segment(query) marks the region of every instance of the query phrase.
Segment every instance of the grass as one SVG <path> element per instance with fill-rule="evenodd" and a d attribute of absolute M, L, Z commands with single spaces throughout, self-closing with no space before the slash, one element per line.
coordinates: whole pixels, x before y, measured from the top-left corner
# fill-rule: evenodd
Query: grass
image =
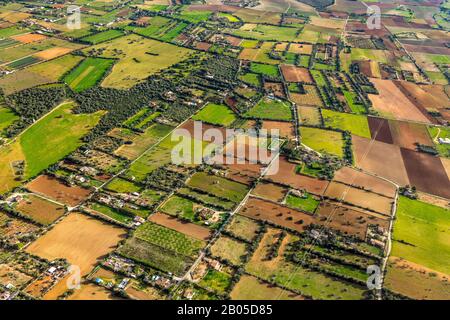
<path fill-rule="evenodd" d="M 84 60 L 73 70 L 63 79 L 75 92 L 81 92 L 94 86 L 103 78 L 105 74 L 111 67 L 115 61 L 111 59 L 95 58 L 89 57 Z"/>
<path fill-rule="evenodd" d="M 239 76 L 240 80 L 256 87 L 260 87 L 261 85 L 261 80 L 259 75 L 254 73 L 246 73 L 244 74 Z"/>
<path fill-rule="evenodd" d="M 220 199 L 211 195 L 198 192 L 189 188 L 182 188 L 178 190 L 179 194 L 188 196 L 193 197 L 198 200 L 198 201 L 206 204 L 210 206 L 219 206 L 225 209 L 226 210 L 230 210 L 236 205 L 232 202 L 227 200 Z"/>
<path fill-rule="evenodd" d="M 211 248 L 211 253 L 213 256 L 217 256 L 222 259 L 230 261 L 234 265 L 238 266 L 242 264 L 242 257 L 247 253 L 247 247 L 245 243 L 231 238 L 226 236 L 220 236 Z"/>
<path fill-rule="evenodd" d="M 450 128 L 446 127 L 428 127 L 428 129 L 429 133 L 435 144 L 435 146 L 440 155 L 444 157 L 450 157 L 450 145 L 448 144 L 441 144 L 438 142 L 438 138 L 441 138 L 446 139 L 444 138 L 450 139 Z"/>
<path fill-rule="evenodd" d="M 264 64 L 253 62 L 250 65 L 250 70 L 255 73 L 262 74 L 270 77 L 277 78 L 280 76 L 278 66 L 272 65 Z"/>
<path fill-rule="evenodd" d="M 124 36 L 95 46 L 84 49 L 85 54 L 94 50 L 96 54 L 103 58 L 118 59 L 119 61 L 115 64 L 110 73 L 102 82 L 102 86 L 123 89 L 129 88 L 137 83 L 141 82 L 149 76 L 184 60 L 194 51 L 180 47 L 154 40 L 141 37 L 133 34 L 133 35 Z"/>
<path fill-rule="evenodd" d="M 238 236 L 238 237 L 246 239 L 248 241 L 252 241 L 258 233 L 259 228 L 259 224 L 255 220 L 239 215 L 234 215 L 231 223 L 227 225 L 227 231 L 234 235 Z"/>
<path fill-rule="evenodd" d="M 213 269 L 209 269 L 206 274 L 201 280 L 199 283 L 200 286 L 214 291 L 218 293 L 224 293 L 231 283 L 232 276 L 227 273 L 218 271 Z"/>
<path fill-rule="evenodd" d="M 29 65 L 34 64 L 40 61 L 41 60 L 37 58 L 32 56 L 28 56 L 15 61 L 8 64 L 7 66 L 10 68 L 16 69 L 23 68 Z"/>
<path fill-rule="evenodd" d="M 244 114 L 244 116 L 254 118 L 272 120 L 292 120 L 292 114 L 291 109 L 288 102 L 276 99 L 272 99 L 267 97 L 264 97 L 252 108 Z"/>
<path fill-rule="evenodd" d="M 125 214 L 115 209 L 99 203 L 91 203 L 90 208 L 111 218 L 112 219 L 124 224 L 128 224 L 133 221 L 133 217 L 130 215 Z"/>
<path fill-rule="evenodd" d="M 362 115 L 358 115 L 346 113 L 337 112 L 330 110 L 326 109 L 322 109 L 322 114 L 324 121 L 325 126 L 333 128 L 351 132 L 352 134 L 356 135 L 370 139 L 371 135 L 367 117 Z"/>
<path fill-rule="evenodd" d="M 192 117 L 192 119 L 218 125 L 224 126 L 228 126 L 232 124 L 237 118 L 234 112 L 225 105 L 219 104 L 210 103 Z"/>
<path fill-rule="evenodd" d="M 197 23 L 208 20 L 212 13 L 207 11 L 184 10 L 180 12 L 173 15 L 176 18 L 192 23 Z"/>
<path fill-rule="evenodd" d="M 196 216 L 194 211 L 194 207 L 195 203 L 191 200 L 174 195 L 167 200 L 164 205 L 159 208 L 159 210 L 170 215 L 175 216 L 179 216 L 185 219 L 192 221 L 192 222 L 196 220 Z"/>
<path fill-rule="evenodd" d="M 14 122 L 19 119 L 19 116 L 15 114 L 12 110 L 6 107 L 1 107 L 0 105 L 0 135 L 1 137 L 1 133 Z"/>
<path fill-rule="evenodd" d="M 92 114 L 72 114 L 71 111 L 74 106 L 72 103 L 65 103 L 52 112 L 37 123 L 29 128 L 20 138 L 20 144 L 26 159 L 26 176 L 31 177 L 36 175 L 50 165 L 63 158 L 81 145 L 82 143 L 80 139 L 92 129 L 98 122 L 103 112 L 99 112 Z"/>
<path fill-rule="evenodd" d="M 120 37 L 124 35 L 123 31 L 113 29 L 84 37 L 79 39 L 90 44 L 94 45 L 100 43 Z"/>
<path fill-rule="evenodd" d="M 106 185 L 106 189 L 114 192 L 121 193 L 128 193 L 139 192 L 141 191 L 141 187 L 127 180 L 117 177 L 110 182 Z"/>
<path fill-rule="evenodd" d="M 399 199 L 396 220 L 394 226 L 392 256 L 399 257 L 426 267 L 446 274 L 450 274 L 450 266 L 447 261 L 450 261 L 450 235 L 447 231 L 450 227 L 450 218 L 449 211 L 443 208 L 401 196 Z"/>
<path fill-rule="evenodd" d="M 245 24 L 239 29 L 228 29 L 227 31 L 233 35 L 245 38 L 257 40 L 288 41 L 294 41 L 298 40 L 298 32 L 301 30 L 297 28 L 274 26 L 275 25 L 255 24 Z"/>
<path fill-rule="evenodd" d="M 0 38 L 5 38 L 20 34 L 25 33 L 29 30 L 25 29 L 22 29 L 17 26 L 11 26 L 11 27 L 0 29 Z"/>
<path fill-rule="evenodd" d="M 127 241 L 123 246 L 119 248 L 118 253 L 128 258 L 135 260 L 144 264 L 165 272 L 171 272 L 177 275 L 179 275 L 186 271 L 188 264 L 192 262 L 190 258 L 171 252 L 164 248 L 133 237 Z"/>
<path fill-rule="evenodd" d="M 309 212 L 314 213 L 320 202 L 320 201 L 316 199 L 308 193 L 307 194 L 306 192 L 304 197 L 300 197 L 290 194 L 286 197 L 286 204 L 291 207 L 294 208 Z"/>
<path fill-rule="evenodd" d="M 200 189 L 208 193 L 218 197 L 223 198 L 236 203 L 240 202 L 245 196 L 249 190 L 247 186 L 243 184 L 236 182 L 220 177 L 208 174 L 204 172 L 196 172 L 191 178 L 187 185 L 195 188 Z"/>
<path fill-rule="evenodd" d="M 146 222 L 146 223 L 137 228 L 134 235 L 137 238 L 170 250 L 177 253 L 190 257 L 196 256 L 201 248 L 205 245 L 204 241 L 198 240 L 179 232 L 159 225 L 151 222 Z"/>
<path fill-rule="evenodd" d="M 59 81 L 62 76 L 75 67 L 83 60 L 83 57 L 68 54 L 61 57 L 37 64 L 26 69 L 27 70 L 45 77 L 49 79 L 49 82 L 55 82 Z"/>
<path fill-rule="evenodd" d="M 326 80 L 325 79 L 322 73 L 323 72 L 321 72 L 317 70 L 310 70 L 312 76 L 318 86 L 327 86 Z"/>
<path fill-rule="evenodd" d="M 364 105 L 355 102 L 357 97 L 357 94 L 353 92 L 351 92 L 347 90 L 343 90 L 344 98 L 345 98 L 348 105 L 352 111 L 354 113 L 359 114 L 363 114 L 367 113 L 365 108 Z"/>
<path fill-rule="evenodd" d="M 343 145 L 342 134 L 338 132 L 327 130 L 322 129 L 305 127 L 301 127 L 300 131 L 302 139 L 302 143 L 311 148 L 317 151 L 329 153 L 335 155 L 339 157 L 343 157 Z"/>
<path fill-rule="evenodd" d="M 292 290 L 296 290 L 313 297 L 313 299 L 320 299 L 335 300 L 340 299 L 351 300 L 362 299 L 365 288 L 361 286 L 333 278 L 322 273 L 314 271 L 300 265 L 291 263 L 284 258 L 285 246 L 282 244 L 277 257 L 271 260 L 266 260 L 268 250 L 273 247 L 273 243 L 281 230 L 269 228 L 267 232 L 262 239 L 258 248 L 249 262 L 246 266 L 246 271 L 251 274 L 263 279 L 288 288 Z M 299 239 L 289 233 L 285 238 L 284 243 L 290 243 Z"/>
<path fill-rule="evenodd" d="M 259 41 L 257 40 L 255 40 L 243 39 L 239 46 L 243 48 L 254 48 L 258 45 Z"/>

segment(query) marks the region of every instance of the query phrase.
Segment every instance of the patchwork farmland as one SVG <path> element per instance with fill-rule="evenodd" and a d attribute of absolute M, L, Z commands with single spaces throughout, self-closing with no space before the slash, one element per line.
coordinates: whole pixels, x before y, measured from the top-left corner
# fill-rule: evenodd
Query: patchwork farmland
<path fill-rule="evenodd" d="M 450 68 L 449 1 L 407 1 L 287 0 L 182 2 L 159 0 L 149 1 L 89 0 L 29 1 L 9 0 L 0 4 L 0 300 L 184 300 L 189 307 L 189 300 L 304 300 L 357 300 L 450 299 L 450 236 L 449 230 L 450 172 Z M 380 6 L 380 28 L 367 28 L 367 5 Z M 73 4 L 80 7 L 81 24 L 71 29 L 68 11 Z M 371 287 L 369 270 L 375 266 L 380 269 L 380 287 Z M 69 290 L 74 265 L 79 267 L 80 287 Z"/>

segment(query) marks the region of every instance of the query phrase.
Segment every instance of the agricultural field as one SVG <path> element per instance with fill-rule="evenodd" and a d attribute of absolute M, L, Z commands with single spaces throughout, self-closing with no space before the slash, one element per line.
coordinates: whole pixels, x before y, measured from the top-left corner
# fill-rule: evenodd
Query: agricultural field
<path fill-rule="evenodd" d="M 80 92 L 96 85 L 103 77 L 107 71 L 111 68 L 115 61 L 110 59 L 93 58 L 89 57 L 84 60 L 63 79 L 75 92 Z"/>
<path fill-rule="evenodd" d="M 189 307 L 190 300 L 304 300 L 363 300 L 450 299 L 450 204 L 450 22 L 450 0 L 408 0 L 398 3 L 392 0 L 266 0 L 180 1 L 158 0 L 86 0 L 30 1 L 8 0 L 0 3 L 0 300 L 177 300 Z M 382 290 L 371 289 L 368 266 L 380 266 Z M 371 5 L 380 7 L 381 17 L 373 29 L 367 22 Z M 72 290 L 67 285 L 74 278 L 69 265 L 79 266 L 80 286 Z"/>
<path fill-rule="evenodd" d="M 83 50 L 87 55 L 91 53 L 93 57 L 98 57 L 118 60 L 115 64 L 110 73 L 102 82 L 103 87 L 127 89 L 140 82 L 149 76 L 161 70 L 171 66 L 187 58 L 192 51 L 191 50 L 134 35 L 127 35 Z"/>

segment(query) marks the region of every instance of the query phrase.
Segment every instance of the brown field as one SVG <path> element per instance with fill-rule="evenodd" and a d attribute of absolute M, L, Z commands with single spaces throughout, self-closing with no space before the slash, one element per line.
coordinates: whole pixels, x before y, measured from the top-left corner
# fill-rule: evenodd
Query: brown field
<path fill-rule="evenodd" d="M 338 182 L 333 181 L 329 185 L 325 193 L 325 197 L 326 196 L 339 201 L 344 201 L 352 204 L 359 207 L 372 210 L 389 216 L 391 215 L 391 208 L 393 203 L 393 199 L 389 198 L 370 192 L 366 191 L 356 188 L 348 186 Z"/>
<path fill-rule="evenodd" d="M 371 140 L 353 135 L 352 138 L 356 166 L 366 171 L 380 176 L 395 182 L 396 183 L 403 186 L 409 184 L 409 181 L 402 155 L 398 146 L 393 145 L 381 142 L 375 140 Z"/>
<path fill-rule="evenodd" d="M 335 202 L 323 201 L 320 205 L 315 214 L 318 224 L 327 224 L 328 227 L 338 230 L 346 234 L 356 236 L 365 241 L 368 224 L 377 225 L 387 231 L 389 227 L 389 220 L 387 217 L 348 205 L 342 204 Z"/>
<path fill-rule="evenodd" d="M 264 88 L 265 90 L 273 92 L 273 93 L 276 97 L 285 98 L 286 98 L 286 95 L 284 91 L 284 87 L 282 83 L 276 82 L 270 82 L 266 81 L 264 84 Z"/>
<path fill-rule="evenodd" d="M 241 38 L 228 35 L 224 38 L 233 46 L 239 46 L 239 45 L 242 41 L 242 39 Z"/>
<path fill-rule="evenodd" d="M 317 107 L 305 106 L 298 106 L 297 108 L 300 124 L 311 125 L 320 125 L 321 122 L 320 117 L 320 112 L 318 108 Z"/>
<path fill-rule="evenodd" d="M 275 184 L 264 182 L 262 182 L 257 185 L 252 192 L 254 195 L 270 200 L 277 202 L 281 202 L 284 198 L 287 192 L 288 192 L 288 188 L 280 186 Z"/>
<path fill-rule="evenodd" d="M 389 125 L 389 121 L 387 119 L 372 117 L 368 117 L 369 128 L 370 130 L 372 139 L 374 139 L 378 141 L 390 144 L 393 144 L 393 138 L 390 129 Z"/>
<path fill-rule="evenodd" d="M 230 223 L 226 226 L 226 230 L 232 234 L 241 238 L 245 239 L 250 242 L 254 240 L 258 233 L 261 226 L 254 220 L 243 216 L 238 214 L 232 216 L 233 217 Z"/>
<path fill-rule="evenodd" d="M 450 181 L 443 165 L 439 158 L 423 153 L 416 152 L 408 149 L 401 148 L 401 152 L 410 183 L 411 185 L 415 186 L 418 190 L 450 199 Z"/>
<path fill-rule="evenodd" d="M 418 199 L 418 200 L 437 206 L 447 209 L 450 209 L 450 204 L 448 200 L 443 198 L 428 194 L 423 192 L 417 191 Z"/>
<path fill-rule="evenodd" d="M 148 286 L 143 289 L 140 284 L 132 282 L 130 285 L 129 284 L 125 290 L 125 291 L 132 299 L 139 300 L 164 300 L 165 297 L 156 288 L 149 286 Z"/>
<path fill-rule="evenodd" d="M 231 131 L 228 132 L 225 128 L 208 124 L 202 122 L 201 125 L 201 132 L 196 132 L 194 126 L 196 121 L 190 119 L 181 125 L 178 129 L 184 129 L 188 131 L 189 132 L 189 136 L 196 139 L 210 142 L 218 144 L 217 143 L 216 141 L 210 141 L 215 139 L 205 133 L 210 129 L 220 130 L 225 141 L 226 140 L 232 135 Z M 180 135 L 184 135 L 184 134 L 183 130 L 179 130 Z"/>
<path fill-rule="evenodd" d="M 22 288 L 21 287 L 32 279 L 33 278 L 17 270 L 11 266 L 7 264 L 0 264 L 0 285 L 7 286 L 5 285 L 11 284 L 15 286 L 13 287 L 20 288 Z"/>
<path fill-rule="evenodd" d="M 230 295 L 232 300 L 300 300 L 304 300 L 303 297 L 282 289 L 276 286 L 262 281 L 252 276 L 247 275 L 243 275 L 238 283 L 234 287 Z"/>
<path fill-rule="evenodd" d="M 368 94 L 373 105 L 374 109 L 381 113 L 382 115 L 399 120 L 406 120 L 430 123 L 430 121 L 422 113 L 401 91 L 392 80 L 371 79 L 378 91 L 379 95 Z"/>
<path fill-rule="evenodd" d="M 321 107 L 323 104 L 319 94 L 316 87 L 312 85 L 304 85 L 305 91 L 306 89 L 306 94 L 294 93 L 290 92 L 290 97 L 293 102 L 300 106 L 316 106 Z"/>
<path fill-rule="evenodd" d="M 53 280 L 51 275 L 45 275 L 45 276 L 34 281 L 27 286 L 24 290 L 26 293 L 36 298 L 39 298 L 47 292 L 54 284 L 54 280 Z"/>
<path fill-rule="evenodd" d="M 196 49 L 204 51 L 208 51 L 209 49 L 212 45 L 212 44 L 205 42 L 197 42 L 195 46 Z"/>
<path fill-rule="evenodd" d="M 31 14 L 23 12 L 11 11 L 7 11 L 0 14 L 0 18 L 5 21 L 12 23 L 16 23 L 20 21 L 24 20 L 30 17 L 32 15 Z"/>
<path fill-rule="evenodd" d="M 205 227 L 200 226 L 192 223 L 186 222 L 179 220 L 175 217 L 164 214 L 159 212 L 152 215 L 149 220 L 153 222 L 163 226 L 177 231 L 193 237 L 200 240 L 206 240 L 210 238 L 211 234 L 211 230 Z"/>
<path fill-rule="evenodd" d="M 17 211 L 32 218 L 35 221 L 42 224 L 47 225 L 52 223 L 64 215 L 65 211 L 64 207 L 34 195 L 27 195 L 23 200 L 19 202 L 16 208 Z"/>
<path fill-rule="evenodd" d="M 85 283 L 87 284 L 82 284 L 80 289 L 75 291 L 74 294 L 70 295 L 67 300 L 123 300 L 117 296 L 113 296 L 111 292 L 104 288 L 91 283 Z"/>
<path fill-rule="evenodd" d="M 270 131 L 272 129 L 278 129 L 279 131 L 280 137 L 285 137 L 291 139 L 295 137 L 294 128 L 293 124 L 290 122 L 278 121 L 264 120 L 262 125 L 262 129 L 266 129 Z"/>
<path fill-rule="evenodd" d="M 36 226 L 23 220 L 15 218 L 7 214 L 0 211 L 0 238 L 4 238 L 13 243 L 15 242 L 16 238 L 26 234 L 31 233 L 37 232 L 39 228 Z"/>
<path fill-rule="evenodd" d="M 239 213 L 250 218 L 270 222 L 296 231 L 303 232 L 306 227 L 311 224 L 326 225 L 330 228 L 338 230 L 344 233 L 356 236 L 362 239 L 365 239 L 368 224 L 377 224 L 387 229 L 389 225 L 387 218 L 380 215 L 370 213 L 366 211 L 358 209 L 354 207 L 327 202 L 322 202 L 314 216 L 268 201 L 252 197 L 250 197 L 245 205 Z"/>
<path fill-rule="evenodd" d="M 335 172 L 334 180 L 337 181 L 342 182 L 347 184 L 364 188 L 369 191 L 370 191 L 384 195 L 388 197 L 394 198 L 396 193 L 396 186 L 388 181 L 382 179 L 357 170 L 349 167 L 343 167 Z"/>
<path fill-rule="evenodd" d="M 393 143 L 400 147 L 405 148 L 412 150 L 416 150 L 416 146 L 415 143 L 419 143 L 423 145 L 433 146 L 434 145 L 430 138 L 428 131 L 425 125 L 414 123 L 390 120 L 389 123 L 390 131 L 392 135 L 393 139 Z"/>
<path fill-rule="evenodd" d="M 86 275 L 104 255 L 112 251 L 120 240 L 124 237 L 126 233 L 124 229 L 102 222 L 84 214 L 76 213 L 71 213 L 53 228 L 27 247 L 26 251 L 49 260 L 61 258 L 67 259 L 70 263 L 79 267 L 82 275 Z"/>
<path fill-rule="evenodd" d="M 287 42 L 279 42 L 281 43 L 277 43 L 274 48 L 275 51 L 282 51 L 280 52 L 286 51 L 288 44 Z"/>
<path fill-rule="evenodd" d="M 69 187 L 57 179 L 47 175 L 41 175 L 26 185 L 27 189 L 38 194 L 41 194 L 54 200 L 71 206 L 75 206 L 79 204 L 87 198 L 92 191 L 76 186 Z"/>
<path fill-rule="evenodd" d="M 312 55 L 313 45 L 309 44 L 297 44 L 291 43 L 291 44 L 289 47 L 288 51 L 293 53 L 297 54 Z"/>
<path fill-rule="evenodd" d="M 72 51 L 73 51 L 73 49 L 60 47 L 54 47 L 56 48 L 52 48 L 44 50 L 35 54 L 34 56 L 41 59 L 46 60 L 48 60 L 56 58 L 64 55 Z"/>
<path fill-rule="evenodd" d="M 15 40 L 25 44 L 39 41 L 43 40 L 47 38 L 45 35 L 29 33 L 27 34 L 23 34 L 10 37 Z"/>
<path fill-rule="evenodd" d="M 385 280 L 385 286 L 393 291 L 415 299 L 440 300 L 450 300 L 450 277 L 446 275 L 437 272 L 403 259 L 395 257 L 390 257 L 388 262 L 387 273 Z"/>
<path fill-rule="evenodd" d="M 313 81 L 310 74 L 308 69 L 294 66 L 292 65 L 282 65 L 280 66 L 284 79 L 288 82 L 297 82 L 308 83 L 312 83 Z"/>
<path fill-rule="evenodd" d="M 279 168 L 276 174 L 266 176 L 266 179 L 275 182 L 290 186 L 296 189 L 303 190 L 303 189 L 310 193 L 318 195 L 323 195 L 328 184 L 328 181 L 323 180 L 319 180 L 311 177 L 296 174 L 295 170 L 297 165 L 294 163 L 288 162 L 286 158 L 280 156 L 279 161 Z"/>

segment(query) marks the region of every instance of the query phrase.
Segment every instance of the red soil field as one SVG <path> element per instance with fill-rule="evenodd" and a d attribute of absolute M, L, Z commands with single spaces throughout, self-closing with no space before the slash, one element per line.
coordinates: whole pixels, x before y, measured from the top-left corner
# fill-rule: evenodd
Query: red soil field
<path fill-rule="evenodd" d="M 383 177 L 403 186 L 409 184 L 409 180 L 406 171 L 400 149 L 398 146 L 393 145 L 352 135 L 352 140 L 356 166 L 366 171 Z"/>
<path fill-rule="evenodd" d="M 92 191 L 76 186 L 69 187 L 59 180 L 53 177 L 46 175 L 41 175 L 26 185 L 27 189 L 31 191 L 48 197 L 52 199 L 70 206 L 75 206 L 79 204 L 86 199 Z"/>
<path fill-rule="evenodd" d="M 382 179 L 357 170 L 349 167 L 344 167 L 335 172 L 334 180 L 355 186 L 362 187 L 366 190 L 381 194 L 391 198 L 395 197 L 396 191 L 396 186 L 388 181 Z"/>
<path fill-rule="evenodd" d="M 425 125 L 414 123 L 390 120 L 389 125 L 393 138 L 393 143 L 398 146 L 412 150 L 416 150 L 416 146 L 415 143 L 419 143 L 424 145 L 433 146 L 433 142 L 431 140 L 427 129 Z"/>
<path fill-rule="evenodd" d="M 303 190 L 303 189 L 310 193 L 318 195 L 323 195 L 327 186 L 328 186 L 329 182 L 325 180 L 321 180 L 298 174 L 296 174 L 295 170 L 297 165 L 294 163 L 288 162 L 285 157 L 279 157 L 279 166 L 278 171 L 274 174 L 265 176 L 267 180 L 271 181 L 285 185 L 288 185 L 296 189 Z"/>
<path fill-rule="evenodd" d="M 371 80 L 374 84 L 380 95 L 369 94 L 369 98 L 373 104 L 374 109 L 387 116 L 399 120 L 407 120 L 430 123 L 429 119 L 425 116 L 422 113 L 404 94 L 397 86 L 394 81 L 377 79 L 372 78 Z"/>
<path fill-rule="evenodd" d="M 282 83 L 274 82 L 267 82 L 267 80 L 264 84 L 264 89 L 265 89 L 274 93 L 273 94 L 277 97 L 284 98 L 286 98 L 286 94 L 285 94 L 283 85 Z"/>
<path fill-rule="evenodd" d="M 272 201 L 278 202 L 281 202 L 285 196 L 288 191 L 288 188 L 277 185 L 272 183 L 262 182 L 257 185 L 251 193 L 255 195 Z"/>
<path fill-rule="evenodd" d="M 196 49 L 204 51 L 208 51 L 211 46 L 211 44 L 206 42 L 200 42 L 196 43 Z"/>
<path fill-rule="evenodd" d="M 294 66 L 292 65 L 282 65 L 280 66 L 284 79 L 288 82 L 298 82 L 309 83 L 313 83 L 313 81 L 308 70 L 309 69 Z"/>
<path fill-rule="evenodd" d="M 368 117 L 368 123 L 372 138 L 378 141 L 386 143 L 393 144 L 393 140 L 391 132 L 389 127 L 389 123 L 388 120 L 382 118 Z"/>
<path fill-rule="evenodd" d="M 150 221 L 185 234 L 193 237 L 200 240 L 208 240 L 212 233 L 210 229 L 192 223 L 181 221 L 174 217 L 161 213 L 156 213 L 150 217 Z"/>
<path fill-rule="evenodd" d="M 401 152 L 409 178 L 410 184 L 416 187 L 418 190 L 450 199 L 450 182 L 443 165 L 439 158 L 423 153 L 421 153 L 402 148 Z"/>
<path fill-rule="evenodd" d="M 294 128 L 293 124 L 291 122 L 277 121 L 265 120 L 262 125 L 262 129 L 266 129 L 269 131 L 272 129 L 278 129 L 279 131 L 280 137 L 286 137 L 290 139 L 294 138 L 295 137 Z"/>
<path fill-rule="evenodd" d="M 226 36 L 225 39 L 233 46 L 238 46 L 242 41 L 242 39 L 237 37 L 231 36 Z"/>
<path fill-rule="evenodd" d="M 370 192 L 357 188 L 352 187 L 341 183 L 333 181 L 329 185 L 326 191 L 325 196 L 329 197 L 338 201 L 343 201 L 365 209 L 371 210 L 390 216 L 393 202 L 393 199 Z"/>
<path fill-rule="evenodd" d="M 331 228 L 336 229 L 346 234 L 357 236 L 359 238 L 365 240 L 368 225 L 378 225 L 387 231 L 389 227 L 389 218 L 354 207 L 335 202 L 323 201 L 320 205 L 316 212 L 317 220 L 319 220 L 321 225 L 325 224 Z"/>

